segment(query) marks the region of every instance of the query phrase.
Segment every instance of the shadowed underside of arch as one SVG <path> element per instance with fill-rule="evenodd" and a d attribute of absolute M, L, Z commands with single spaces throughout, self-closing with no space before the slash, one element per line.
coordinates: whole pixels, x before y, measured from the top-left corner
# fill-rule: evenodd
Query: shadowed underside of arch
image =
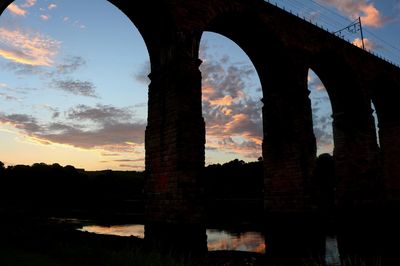
<path fill-rule="evenodd" d="M 338 179 L 337 204 L 343 208 L 353 208 L 377 205 L 385 197 L 392 202 L 400 201 L 400 104 L 400 69 L 350 44 L 319 28 L 261 0 L 151 0 L 133 4 L 120 0 L 109 0 L 133 21 L 145 40 L 151 59 L 148 111 L 148 125 L 146 131 L 146 188 L 147 200 L 146 215 L 148 223 L 156 223 L 198 225 L 204 222 L 202 175 L 204 163 L 205 128 L 201 107 L 201 75 L 199 68 L 198 52 L 201 35 L 204 31 L 212 31 L 226 36 L 234 41 L 247 53 L 257 70 L 263 87 L 263 125 L 264 131 L 263 154 L 265 165 L 265 210 L 269 213 L 308 213 L 316 209 L 311 196 L 311 183 L 316 154 L 315 139 L 313 132 L 311 110 L 307 87 L 307 75 L 309 67 L 314 70 L 326 86 L 332 103 L 333 113 L 335 171 Z M 370 102 L 372 98 L 377 110 L 379 123 L 381 150 L 377 147 Z M 0 12 L 13 1 L 0 0 Z"/>

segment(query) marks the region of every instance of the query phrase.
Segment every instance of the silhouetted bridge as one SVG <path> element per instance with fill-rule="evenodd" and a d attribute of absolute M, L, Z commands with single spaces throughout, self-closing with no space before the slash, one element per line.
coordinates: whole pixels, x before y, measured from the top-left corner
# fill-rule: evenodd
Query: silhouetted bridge
<path fill-rule="evenodd" d="M 250 58 L 261 80 L 264 106 L 262 110 L 263 118 L 264 138 L 262 147 L 265 166 L 265 209 L 267 213 L 307 213 L 315 210 L 315 203 L 311 199 L 312 176 L 316 157 L 316 141 L 313 131 L 311 107 L 307 85 L 308 70 L 312 69 L 320 78 L 326 87 L 333 108 L 333 123 L 335 170 L 338 181 L 336 200 L 338 208 L 351 208 L 377 206 L 383 202 L 392 203 L 400 201 L 400 69 L 393 65 L 325 31 L 262 0 L 152 0 L 135 2 L 120 0 L 109 0 L 130 18 L 140 32 L 148 48 L 151 64 L 148 109 L 148 123 L 145 135 L 147 186 L 147 218 L 149 222 L 173 224 L 200 224 L 204 218 L 203 203 L 202 170 L 204 166 L 205 124 L 202 114 L 201 80 L 199 46 L 203 32 L 210 31 L 226 36 L 238 44 Z M 371 102 L 375 105 L 379 124 L 379 148 L 377 141 L 374 119 L 372 115 Z M 12 1 L 0 0 L 1 12 Z"/>

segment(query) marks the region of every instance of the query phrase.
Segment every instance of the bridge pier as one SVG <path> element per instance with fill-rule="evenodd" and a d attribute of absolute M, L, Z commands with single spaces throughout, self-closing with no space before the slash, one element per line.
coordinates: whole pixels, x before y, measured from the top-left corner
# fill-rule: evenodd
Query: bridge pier
<path fill-rule="evenodd" d="M 389 205 L 396 206 L 397 209 L 400 208 L 400 121 L 397 125 L 393 123 L 394 124 L 388 125 L 380 124 L 379 133 L 381 149 L 382 159 L 382 165 L 385 178 L 386 198 L 389 204 Z"/>
<path fill-rule="evenodd" d="M 271 65 L 263 79 L 268 84 L 264 91 L 263 124 L 264 129 L 263 152 L 265 175 L 265 186 L 264 193 L 266 214 L 272 216 L 302 214 L 309 212 L 313 209 L 310 191 L 310 181 L 315 161 L 316 151 L 315 137 L 313 131 L 311 106 L 307 82 L 308 68 L 304 65 L 298 64 L 294 61 L 288 61 L 284 63 L 278 61 Z"/>
<path fill-rule="evenodd" d="M 200 251 L 206 249 L 206 235 L 204 221 L 204 188 L 201 180 L 204 164 L 205 124 L 202 116 L 201 101 L 201 74 L 199 68 L 201 62 L 197 56 L 197 48 L 192 49 L 193 43 L 198 39 L 190 34 L 177 32 L 175 38 L 160 56 L 160 65 L 152 64 L 152 72 L 149 76 L 151 80 L 149 87 L 148 120 L 145 143 L 146 149 L 146 181 L 145 188 L 147 197 L 145 210 L 146 224 L 145 238 L 149 241 L 167 247 Z M 196 246 L 191 248 L 191 244 Z M 203 248 L 199 249 L 200 244 Z"/>
<path fill-rule="evenodd" d="M 373 102 L 375 106 L 378 119 L 379 135 L 380 149 L 382 168 L 384 176 L 386 202 L 389 207 L 394 207 L 396 211 L 400 209 L 400 123 L 400 107 L 399 103 L 400 97 L 400 77 L 397 73 L 399 69 L 390 69 L 390 71 L 384 72 L 380 72 L 370 82 Z"/>
<path fill-rule="evenodd" d="M 333 115 L 334 149 L 335 171 L 337 182 L 336 202 L 339 211 L 351 211 L 367 209 L 376 208 L 382 203 L 383 195 L 383 182 L 379 162 L 379 156 L 374 121 L 370 104 L 366 103 L 364 106 L 354 105 L 354 109 L 336 113 Z"/>

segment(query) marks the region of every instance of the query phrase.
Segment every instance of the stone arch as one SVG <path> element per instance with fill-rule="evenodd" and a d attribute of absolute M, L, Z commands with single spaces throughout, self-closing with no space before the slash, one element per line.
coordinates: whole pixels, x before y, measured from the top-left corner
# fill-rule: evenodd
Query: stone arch
<path fill-rule="evenodd" d="M 109 9 L 115 11 L 119 11 L 121 16 L 125 16 L 127 23 L 128 28 L 135 28 L 139 30 L 140 38 L 145 42 L 146 46 L 146 50 L 144 56 L 150 56 L 150 61 L 152 61 L 151 58 L 155 58 L 159 53 L 154 50 L 159 49 L 154 45 L 150 45 L 153 49 L 151 52 L 148 48 L 149 44 L 156 43 L 150 40 L 153 34 L 151 28 L 153 24 L 150 23 L 147 27 L 147 21 L 143 21 L 144 15 L 139 16 L 137 15 L 138 11 L 133 11 L 137 13 L 132 13 L 131 8 L 122 1 L 115 0 L 115 1 L 109 0 L 111 1 L 105 0 L 98 0 L 102 2 L 107 9 L 106 10 L 107 14 Z M 16 0 L 0 0 L 0 14 L 3 14 L 7 7 Z M 19 1 L 18 5 L 22 8 L 28 10 L 26 4 L 24 7 L 24 1 Z M 96 3 L 89 0 L 86 4 L 93 6 L 93 4 L 96 5 Z M 55 18 L 46 22 L 51 24 L 55 23 L 56 17 Z M 37 5 L 31 8 L 36 8 L 39 13 L 39 7 Z M 128 33 L 132 32 L 127 31 L 126 35 L 135 36 Z M 39 25 L 37 30 L 41 30 L 41 25 Z M 141 26 L 139 28 L 136 27 L 136 24 Z M 148 36 L 148 38 L 144 39 L 143 36 Z M 34 1 L 31 5 L 35 5 Z M 150 13 L 150 7 L 147 7 L 149 10 Z M 30 15 L 35 17 L 35 14 Z M 147 55 L 147 50 L 150 53 Z M 167 16 L 164 14 L 163 18 Z M 169 23 L 163 23 L 164 25 Z M 107 67 L 111 67 L 108 65 L 107 63 Z M 24 16 L 20 16 L 21 18 Z M 147 10 L 142 11 L 144 12 Z M 132 24 L 128 23 L 131 22 Z M 8 26 L 4 25 L 6 27 Z M 53 64 L 56 65 L 56 63 Z"/>
<path fill-rule="evenodd" d="M 265 177 L 265 209 L 268 213 L 279 212 L 297 212 L 311 209 L 307 188 L 312 171 L 312 167 L 315 156 L 315 139 L 312 129 L 312 118 L 307 86 L 307 73 L 308 69 L 302 61 L 303 53 L 295 48 L 288 46 L 282 38 L 274 31 L 269 19 L 265 19 L 254 10 L 246 10 L 239 12 L 233 9 L 213 17 L 205 29 L 225 36 L 237 43 L 249 57 L 256 69 L 262 85 L 263 99 L 263 129 L 264 133 L 263 150 Z M 289 97 L 290 93 L 297 96 Z"/>
<path fill-rule="evenodd" d="M 357 72 L 352 66 L 343 56 L 335 54 L 332 50 L 326 53 L 314 55 L 316 57 L 311 60 L 311 67 L 324 83 L 331 101 L 333 114 L 334 156 L 336 177 L 338 181 L 337 194 L 336 200 L 339 208 L 351 208 L 374 204 L 380 201 L 382 193 L 382 186 L 379 174 L 379 169 L 378 146 L 376 140 L 375 126 L 368 93 L 362 85 Z"/>
<path fill-rule="evenodd" d="M 366 86 L 370 89 L 372 102 L 374 105 L 378 121 L 378 134 L 380 146 L 380 155 L 382 171 L 384 182 L 386 200 L 390 207 L 394 206 L 400 201 L 400 165 L 399 161 L 400 143 L 398 137 L 400 133 L 400 124 L 399 113 L 400 113 L 398 101 L 400 98 L 399 87 L 400 89 L 400 80 L 399 76 L 394 74 L 395 69 L 393 68 L 386 72 L 377 72 L 367 78 L 368 83 Z"/>
<path fill-rule="evenodd" d="M 378 73 L 372 95 L 380 119 L 382 148 L 386 161 L 385 172 L 392 177 L 398 177 L 399 170 L 398 156 L 400 149 L 395 137 L 399 134 L 398 108 L 396 104 L 399 94 L 397 89 L 400 83 L 394 77 L 398 77 L 398 69 L 325 31 L 262 0 L 237 1 L 227 0 L 148 1 L 131 7 L 124 0 L 109 0 L 132 20 L 145 40 L 151 59 L 151 83 L 149 87 L 149 105 L 148 126 L 146 132 L 146 169 L 148 169 L 149 205 L 150 220 L 156 221 L 196 223 L 201 220 L 201 205 L 198 186 L 204 162 L 204 123 L 201 110 L 201 75 L 199 69 L 198 51 L 201 34 L 207 30 L 219 33 L 235 41 L 249 56 L 256 68 L 262 84 L 264 96 L 263 120 L 264 138 L 263 148 L 266 168 L 265 187 L 269 193 L 265 200 L 266 209 L 289 212 L 309 210 L 307 184 L 315 158 L 315 138 L 312 132 L 311 112 L 307 91 L 307 71 L 311 67 L 323 81 L 329 91 L 334 113 L 334 125 L 336 166 L 342 177 L 342 202 L 349 205 L 372 201 L 368 197 L 373 194 L 374 173 L 373 162 L 376 155 L 376 142 L 373 138 L 369 99 L 361 81 L 370 73 Z M 0 0 L 0 10 L 4 10 L 11 0 Z M 367 69 L 366 73 L 359 74 L 361 68 Z"/>
<path fill-rule="evenodd" d="M 317 74 L 310 68 L 308 72 L 308 76 L 310 80 L 308 80 L 308 88 L 310 91 L 310 97 L 312 105 L 313 115 L 313 122 L 314 134 L 316 135 L 317 147 L 317 156 L 318 154 L 318 148 L 320 151 L 319 153 L 333 153 L 333 148 L 328 148 L 331 141 L 333 146 L 333 138 L 332 122 L 328 120 L 333 118 L 332 114 L 333 114 L 330 97 L 328 92 L 326 89 L 324 84 Z M 314 107 L 318 107 L 318 109 L 324 108 L 326 110 L 322 110 L 322 116 L 319 121 L 315 121 L 317 113 L 317 111 L 314 111 Z M 323 128 L 316 127 L 316 123 L 324 123 Z M 325 147 L 320 143 L 318 143 L 318 137 L 320 137 L 322 142 L 326 147 Z M 321 94 L 323 97 L 316 98 L 317 94 Z M 332 134 L 331 136 L 326 134 L 327 133 Z M 313 102 L 313 100 L 317 100 L 317 102 Z M 325 103 L 321 102 L 325 100 Z M 328 97 L 328 99 L 325 98 Z"/>
<path fill-rule="evenodd" d="M 218 162 L 223 163 L 236 159 L 247 161 L 252 160 L 256 161 L 261 155 L 261 138 L 262 134 L 261 105 L 261 93 L 259 90 L 261 86 L 259 78 L 253 64 L 245 52 L 234 42 L 230 39 L 222 35 L 212 32 L 204 32 L 202 36 L 202 47 L 200 52 L 203 62 L 200 68 L 202 72 L 202 102 L 203 112 L 206 122 L 206 128 L 207 146 L 213 149 L 205 149 L 207 163 L 207 152 L 213 153 Z M 221 54 L 212 47 L 219 46 L 219 50 L 224 52 Z M 214 151 L 222 152 L 222 154 L 214 153 Z M 242 127 L 246 124 L 246 128 Z"/>

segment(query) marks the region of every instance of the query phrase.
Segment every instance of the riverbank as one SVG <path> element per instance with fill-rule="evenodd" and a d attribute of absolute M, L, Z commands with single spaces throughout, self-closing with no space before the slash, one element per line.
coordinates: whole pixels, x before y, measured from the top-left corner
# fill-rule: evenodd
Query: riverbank
<path fill-rule="evenodd" d="M 320 237 L 315 226 L 307 227 L 293 224 L 280 224 L 275 226 L 266 233 L 266 255 L 249 252 L 229 251 L 210 251 L 199 254 L 184 254 L 173 250 L 161 251 L 146 244 L 145 240 L 135 237 L 124 237 L 89 233 L 76 230 L 84 225 L 96 223 L 101 224 L 116 225 L 116 221 L 98 221 L 70 218 L 47 218 L 22 215 L 2 216 L 0 223 L 2 230 L 0 240 L 0 265 L 14 266 L 57 265 L 65 266 L 98 265 L 186 265 L 256 265 L 324 265 L 325 239 Z M 376 266 L 387 265 L 398 265 L 398 240 L 400 235 L 397 229 L 398 220 L 390 219 L 383 219 L 380 224 L 375 220 L 362 219 L 357 221 L 348 217 L 344 227 L 337 232 L 338 244 L 342 266 L 372 265 Z"/>
<path fill-rule="evenodd" d="M 147 246 L 144 240 L 134 237 L 124 237 L 89 233 L 76 230 L 78 224 L 73 222 L 60 222 L 39 219 L 34 219 L 2 222 L 3 233 L 0 242 L 0 265 L 21 266 L 35 266 L 58 265 L 65 266 L 96 265 L 100 266 L 105 265 L 156 265 L 249 265 L 265 265 L 265 259 L 263 255 L 249 252 L 221 251 L 208 252 L 201 257 L 188 254 L 182 254 L 172 250 L 163 252 Z"/>

